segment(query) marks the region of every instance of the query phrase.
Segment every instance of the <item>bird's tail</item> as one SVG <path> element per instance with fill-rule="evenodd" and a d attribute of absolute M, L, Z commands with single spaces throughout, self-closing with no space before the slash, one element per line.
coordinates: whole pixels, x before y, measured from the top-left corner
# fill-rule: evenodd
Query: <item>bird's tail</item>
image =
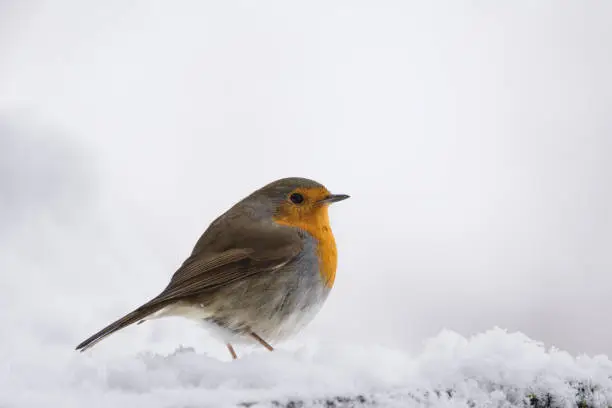
<path fill-rule="evenodd" d="M 114 322 L 88 338 L 78 345 L 75 349 L 82 352 L 92 347 L 100 341 L 117 331 L 122 329 L 136 322 L 141 321 L 148 316 L 158 311 L 167 306 L 167 302 L 160 302 L 153 298 L 153 300 L 141 306 L 135 310 Z"/>

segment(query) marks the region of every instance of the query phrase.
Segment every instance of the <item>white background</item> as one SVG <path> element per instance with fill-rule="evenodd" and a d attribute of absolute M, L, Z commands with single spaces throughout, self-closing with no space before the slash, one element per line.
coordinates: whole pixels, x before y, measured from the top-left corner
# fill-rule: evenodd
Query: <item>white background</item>
<path fill-rule="evenodd" d="M 0 2 L 0 338 L 4 356 L 69 349 L 89 335 L 159 292 L 211 220 L 249 192 L 279 177 L 300 176 L 316 179 L 335 192 L 353 196 L 330 211 L 339 249 L 339 269 L 333 293 L 314 323 L 295 342 L 302 345 L 314 340 L 418 350 L 423 341 L 447 327 L 467 336 L 498 325 L 575 353 L 611 353 L 612 329 L 609 318 L 612 282 L 612 118 L 612 5 L 605 1 L 427 2 L 384 1 L 290 2 L 82 2 Z M 93 352 L 100 355 L 173 350 L 179 343 L 224 359 L 227 351 L 192 322 L 169 318 L 130 328 L 101 343 Z"/>

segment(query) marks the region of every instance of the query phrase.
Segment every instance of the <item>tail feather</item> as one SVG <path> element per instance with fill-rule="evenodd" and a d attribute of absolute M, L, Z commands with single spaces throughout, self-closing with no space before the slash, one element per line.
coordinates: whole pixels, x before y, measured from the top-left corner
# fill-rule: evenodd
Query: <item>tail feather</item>
<path fill-rule="evenodd" d="M 165 302 L 156 302 L 152 301 L 141 306 L 135 310 L 107 326 L 98 332 L 89 337 L 77 346 L 76 349 L 82 352 L 92 347 L 100 341 L 117 331 L 122 329 L 134 323 L 141 321 L 148 316 L 164 308 L 168 304 Z"/>

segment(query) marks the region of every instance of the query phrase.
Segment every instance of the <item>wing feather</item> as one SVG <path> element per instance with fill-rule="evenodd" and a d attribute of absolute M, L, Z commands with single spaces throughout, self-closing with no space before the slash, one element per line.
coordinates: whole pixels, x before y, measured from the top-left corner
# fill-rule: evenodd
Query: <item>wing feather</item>
<path fill-rule="evenodd" d="M 174 274 L 169 284 L 158 296 L 94 334 L 77 346 L 82 352 L 111 334 L 143 319 L 177 301 L 207 292 L 239 280 L 246 279 L 256 274 L 277 269 L 292 261 L 302 251 L 302 241 L 298 233 L 290 228 L 279 228 L 273 225 L 258 225 L 245 229 L 240 229 L 239 233 L 230 233 L 233 229 L 225 224 L 227 239 L 224 240 L 219 232 L 224 226 L 217 220 L 211 229 L 203 234 L 191 255 Z M 228 249 L 228 244 L 234 244 Z"/>

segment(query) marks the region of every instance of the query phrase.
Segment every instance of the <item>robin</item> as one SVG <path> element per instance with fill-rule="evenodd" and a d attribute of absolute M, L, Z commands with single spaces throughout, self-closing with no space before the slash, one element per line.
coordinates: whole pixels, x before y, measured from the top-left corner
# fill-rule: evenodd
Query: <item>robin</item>
<path fill-rule="evenodd" d="M 232 343 L 259 343 L 272 352 L 271 343 L 284 339 L 297 332 L 311 321 L 326 299 L 334 283 L 337 263 L 336 243 L 329 224 L 328 205 L 346 199 L 348 195 L 331 193 L 322 185 L 315 181 L 303 178 L 284 178 L 271 183 L 250 194 L 212 222 L 197 242 L 191 254 L 173 275 L 168 285 L 159 295 L 93 335 L 78 345 L 75 349 L 83 351 L 115 332 L 132 324 L 167 316 L 181 316 L 203 322 L 223 339 L 233 359 L 237 358 Z"/>

